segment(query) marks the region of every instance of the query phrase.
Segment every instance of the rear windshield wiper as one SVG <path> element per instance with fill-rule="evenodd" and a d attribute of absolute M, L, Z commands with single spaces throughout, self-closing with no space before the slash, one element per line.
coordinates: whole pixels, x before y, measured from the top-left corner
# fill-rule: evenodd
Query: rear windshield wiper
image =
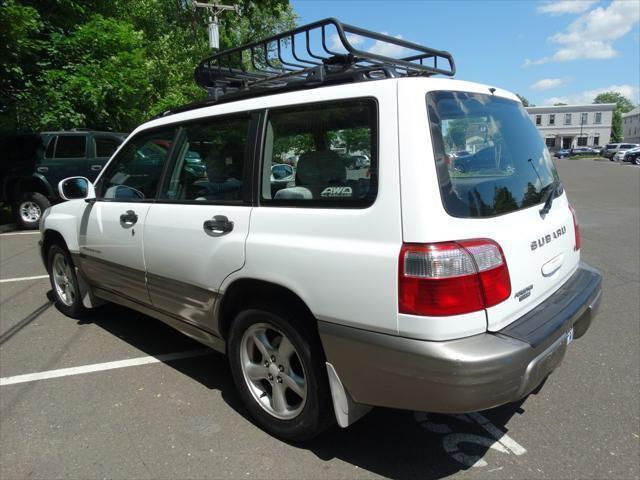
<path fill-rule="evenodd" d="M 539 212 L 541 216 L 547 215 L 552 207 L 552 203 L 556 196 L 561 194 L 563 191 L 563 187 L 561 182 L 555 179 L 552 183 L 547 186 L 548 189 L 546 193 L 544 205 L 542 209 Z"/>

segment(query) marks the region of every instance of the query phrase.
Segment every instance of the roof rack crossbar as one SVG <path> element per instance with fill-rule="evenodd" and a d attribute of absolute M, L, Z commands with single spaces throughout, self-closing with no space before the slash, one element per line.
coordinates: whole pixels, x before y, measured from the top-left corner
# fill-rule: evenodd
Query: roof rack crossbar
<path fill-rule="evenodd" d="M 292 88 L 299 88 L 307 81 L 310 87 L 332 79 L 333 83 L 379 79 L 382 71 L 385 78 L 400 76 L 430 76 L 436 74 L 451 76 L 455 75 L 455 64 L 452 56 L 448 52 L 430 48 L 402 39 L 342 23 L 333 18 L 328 18 L 254 42 L 217 53 L 201 61 L 195 71 L 196 82 L 207 91 L 214 92 L 216 99 L 230 93 L 246 92 L 247 95 L 268 93 L 269 86 L 280 90 L 290 84 Z M 381 54 L 380 46 L 393 47 L 400 53 L 395 56 Z M 344 75 L 345 71 L 352 75 Z"/>

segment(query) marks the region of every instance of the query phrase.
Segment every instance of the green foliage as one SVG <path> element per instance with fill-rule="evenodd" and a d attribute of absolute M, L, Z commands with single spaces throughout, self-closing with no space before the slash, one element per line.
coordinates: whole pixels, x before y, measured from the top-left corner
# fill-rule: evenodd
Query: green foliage
<path fill-rule="evenodd" d="M 633 103 L 628 98 L 621 94 L 617 92 L 610 91 L 602 93 L 595 97 L 593 101 L 594 104 L 611 103 L 616 103 L 616 109 L 620 110 L 621 113 L 626 113 L 632 110 L 634 107 Z"/>
<path fill-rule="evenodd" d="M 557 102 L 559 103 L 554 103 L 554 106 L 564 106 L 568 104 L 561 102 Z"/>
<path fill-rule="evenodd" d="M 631 111 L 634 107 L 633 103 L 625 96 L 617 92 L 610 91 L 599 94 L 593 101 L 594 104 L 611 103 L 615 103 L 616 105 L 613 113 L 612 124 L 612 130 L 610 140 L 610 142 L 621 142 L 623 139 L 622 114 Z"/>
<path fill-rule="evenodd" d="M 283 162 L 289 154 L 298 155 L 304 152 L 315 150 L 315 147 L 313 137 L 309 133 L 286 135 L 277 136 L 274 142 L 273 153 L 273 162 Z"/>
<path fill-rule="evenodd" d="M 444 139 L 450 150 L 462 150 L 466 148 L 467 129 L 472 120 L 466 118 L 451 120 L 448 125 L 447 132 Z"/>
<path fill-rule="evenodd" d="M 525 97 L 517 93 L 516 94 L 516 95 L 520 100 L 522 103 L 524 107 L 534 107 L 535 105 L 530 103 Z"/>
<path fill-rule="evenodd" d="M 343 130 L 341 132 L 341 137 L 345 144 L 347 153 L 362 152 L 370 156 L 371 152 L 371 129 L 367 127 L 368 128 L 355 128 Z"/>
<path fill-rule="evenodd" d="M 61 0 L 44 2 L 36 0 L 4 0 L 0 9 L 0 130 L 21 130 L 64 129 L 77 127 L 129 131 L 148 118 L 174 106 L 202 99 L 206 94 L 194 83 L 193 72 L 196 64 L 211 53 L 208 44 L 204 12 L 192 9 L 192 0 Z M 220 17 L 221 49 L 260 38 L 295 26 L 295 16 L 288 0 L 264 0 L 260 2 L 241 0 L 242 16 L 227 12 Z"/>

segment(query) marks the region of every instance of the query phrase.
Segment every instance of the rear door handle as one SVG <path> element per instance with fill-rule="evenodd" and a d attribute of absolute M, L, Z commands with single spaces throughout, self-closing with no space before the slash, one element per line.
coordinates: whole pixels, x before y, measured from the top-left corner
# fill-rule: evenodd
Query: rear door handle
<path fill-rule="evenodd" d="M 234 227 L 234 222 L 230 221 L 226 216 L 222 215 L 215 215 L 212 220 L 206 220 L 203 225 L 204 229 L 207 233 L 215 236 L 219 236 L 224 235 L 232 231 Z"/>
<path fill-rule="evenodd" d="M 98 165 L 100 164 L 96 165 L 93 165 L 90 167 L 92 171 L 100 171 L 102 169 L 102 165 Z"/>
<path fill-rule="evenodd" d="M 37 167 L 37 171 L 40 173 L 47 173 L 49 169 L 48 167 L 40 166 L 41 167 Z"/>
<path fill-rule="evenodd" d="M 135 224 L 138 220 L 138 216 L 133 210 L 129 210 L 125 213 L 120 215 L 120 219 L 121 223 L 127 226 L 131 226 Z"/>

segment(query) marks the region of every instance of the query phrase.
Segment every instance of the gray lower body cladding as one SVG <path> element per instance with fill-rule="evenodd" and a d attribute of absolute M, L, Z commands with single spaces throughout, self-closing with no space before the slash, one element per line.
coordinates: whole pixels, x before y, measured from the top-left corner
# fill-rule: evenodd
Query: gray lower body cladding
<path fill-rule="evenodd" d="M 412 339 L 366 331 L 324 322 L 319 322 L 319 330 L 328 361 L 333 365 L 342 383 L 355 402 L 370 405 L 445 413 L 461 413 L 486 409 L 518 400 L 534 390 L 563 359 L 567 346 L 567 332 L 574 327 L 574 338 L 578 338 L 585 333 L 597 311 L 601 295 L 601 274 L 582 263 L 580 268 L 565 285 L 536 309 L 536 314 L 516 322 L 518 329 L 508 327 L 499 332 L 490 332 L 457 340 L 436 342 Z"/>

